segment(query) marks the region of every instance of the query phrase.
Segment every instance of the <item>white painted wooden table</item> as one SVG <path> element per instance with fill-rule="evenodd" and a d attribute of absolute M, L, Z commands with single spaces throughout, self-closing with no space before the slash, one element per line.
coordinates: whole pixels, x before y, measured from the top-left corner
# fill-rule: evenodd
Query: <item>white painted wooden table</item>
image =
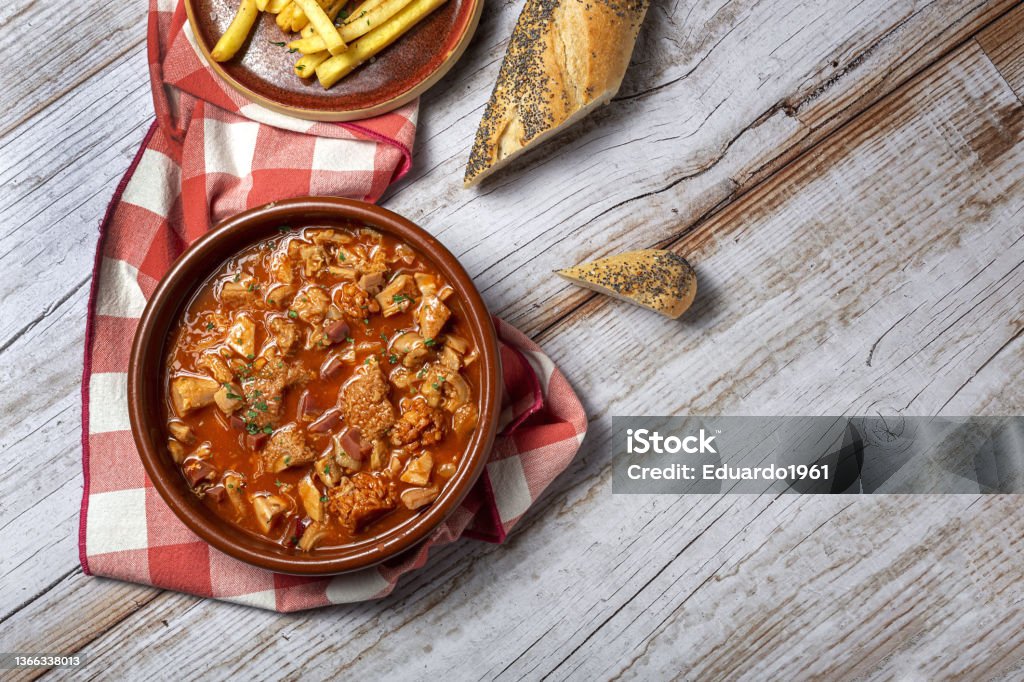
<path fill-rule="evenodd" d="M 620 497 L 611 495 L 608 441 L 611 415 L 674 411 L 699 413 L 1014 414 L 1024 407 L 1024 8 L 1002 0 L 840 1 L 655 0 L 622 90 L 612 104 L 475 191 L 461 190 L 462 165 L 521 3 L 492 2 L 465 59 L 424 99 L 415 170 L 382 201 L 436 233 L 466 264 L 493 310 L 537 339 L 559 363 L 586 403 L 592 430 L 579 455 L 502 547 L 463 541 L 443 549 L 384 601 L 282 616 L 83 575 L 76 554 L 81 484 L 79 390 L 85 309 L 98 220 L 152 117 L 144 51 L 145 3 L 95 3 L 72 13 L 63 3 L 15 0 L 0 7 L 4 69 L 0 71 L 0 472 L 0 651 L 85 652 L 92 662 L 72 676 L 114 678 L 222 676 L 393 679 L 684 677 L 1021 677 L 1024 664 L 1024 504 L 1016 497 Z M 693 260 L 701 291 L 694 307 L 678 323 L 571 288 L 550 273 L 555 268 L 625 249 L 667 244 Z M 45 56 L 37 47 L 47 34 L 57 42 Z"/>

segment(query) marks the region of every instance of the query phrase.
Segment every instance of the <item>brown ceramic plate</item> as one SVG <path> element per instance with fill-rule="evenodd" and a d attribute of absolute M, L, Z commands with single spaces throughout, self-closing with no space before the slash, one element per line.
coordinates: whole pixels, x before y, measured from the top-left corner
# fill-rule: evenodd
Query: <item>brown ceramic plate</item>
<path fill-rule="evenodd" d="M 299 56 L 274 43 L 296 39 L 297 35 L 283 33 L 275 23 L 275 15 L 263 13 L 240 52 L 231 61 L 220 63 L 211 60 L 210 51 L 229 24 L 237 9 L 238 0 L 184 0 L 187 16 L 198 45 L 208 63 L 227 83 L 248 99 L 280 113 L 311 120 L 340 121 L 359 119 L 393 110 L 413 100 L 438 81 L 462 55 L 477 27 L 483 6 L 483 0 L 449 0 L 377 56 L 372 63 L 363 64 L 328 90 L 323 89 L 316 78 L 299 79 L 292 69 Z"/>
<path fill-rule="evenodd" d="M 500 359 L 495 331 L 489 313 L 469 276 L 450 252 L 428 233 L 400 216 L 374 205 L 352 200 L 325 197 L 291 199 L 256 208 L 223 221 L 180 256 L 160 282 L 140 319 L 131 353 L 128 378 L 128 408 L 134 439 L 148 476 L 165 502 L 192 531 L 217 549 L 240 560 L 275 571 L 306 575 L 329 575 L 368 567 L 386 560 L 418 544 L 456 508 L 479 477 L 493 443 L 500 406 Z M 227 523 L 206 507 L 190 489 L 166 450 L 162 412 L 166 346 L 170 331 L 184 307 L 213 272 L 240 250 L 275 233 L 282 224 L 297 227 L 340 224 L 353 220 L 391 234 L 411 245 L 435 264 L 464 302 L 468 326 L 481 353 L 480 421 L 454 476 L 447 482 L 437 500 L 422 513 L 381 535 L 345 546 L 313 550 L 307 553 L 281 546 Z"/>

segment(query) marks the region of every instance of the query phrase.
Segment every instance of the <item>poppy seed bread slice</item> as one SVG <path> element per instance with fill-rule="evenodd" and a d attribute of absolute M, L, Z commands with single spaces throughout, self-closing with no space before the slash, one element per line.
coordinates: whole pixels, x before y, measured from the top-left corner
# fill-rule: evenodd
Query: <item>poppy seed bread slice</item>
<path fill-rule="evenodd" d="M 670 318 L 677 318 L 690 307 L 695 297 L 697 288 L 696 274 L 685 258 L 671 251 L 649 249 L 628 252 L 585 263 L 559 271 L 560 276 L 578 285 L 655 311 Z"/>
<path fill-rule="evenodd" d="M 480 123 L 464 177 L 465 187 L 473 185 L 531 147 L 583 117 L 593 109 L 608 102 L 618 91 L 630 59 L 639 29 L 647 10 L 649 0 L 528 0 L 513 32 L 497 81 Z"/>

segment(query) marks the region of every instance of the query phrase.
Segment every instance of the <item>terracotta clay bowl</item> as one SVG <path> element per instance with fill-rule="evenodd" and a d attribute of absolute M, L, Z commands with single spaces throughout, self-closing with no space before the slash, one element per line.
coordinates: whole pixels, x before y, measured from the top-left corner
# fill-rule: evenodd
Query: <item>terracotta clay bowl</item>
<path fill-rule="evenodd" d="M 283 200 L 250 210 L 223 221 L 186 250 L 159 283 L 140 320 L 132 348 L 128 378 L 128 408 L 135 443 L 147 473 L 163 500 L 195 534 L 225 554 L 263 568 L 297 575 L 329 575 L 361 569 L 383 562 L 422 542 L 457 507 L 480 476 L 494 439 L 501 401 L 499 348 L 491 317 L 471 279 L 453 255 L 427 232 L 399 215 L 374 205 L 347 199 L 324 197 Z M 445 484 L 438 499 L 422 513 L 383 533 L 348 545 L 305 552 L 281 546 L 236 527 L 210 511 L 190 489 L 166 449 L 163 408 L 164 372 L 170 331 L 195 293 L 224 262 L 247 246 L 278 233 L 279 226 L 339 225 L 351 221 L 365 224 L 403 240 L 433 262 L 455 290 L 464 305 L 467 326 L 480 352 L 479 423 L 453 477 Z"/>
<path fill-rule="evenodd" d="M 368 63 L 362 65 L 329 89 L 323 89 L 316 78 L 299 79 L 292 70 L 299 54 L 291 54 L 281 44 L 298 36 L 283 33 L 275 23 L 275 15 L 263 13 L 239 53 L 230 61 L 219 63 L 210 58 L 210 52 L 238 9 L 238 0 L 184 0 L 187 16 L 198 47 L 213 70 L 232 87 L 248 99 L 277 112 L 304 119 L 326 121 L 346 121 L 364 118 L 393 110 L 413 100 L 440 80 L 463 54 L 478 25 L 484 0 L 449 0 Z"/>

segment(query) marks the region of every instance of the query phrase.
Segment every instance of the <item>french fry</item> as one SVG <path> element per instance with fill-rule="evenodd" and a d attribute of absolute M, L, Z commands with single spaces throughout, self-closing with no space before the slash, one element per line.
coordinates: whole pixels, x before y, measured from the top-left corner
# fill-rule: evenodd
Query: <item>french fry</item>
<path fill-rule="evenodd" d="M 279 14 L 284 8 L 290 4 L 291 0 L 270 0 L 267 4 L 266 12 L 275 14 Z"/>
<path fill-rule="evenodd" d="M 350 43 L 369 32 L 374 28 L 381 25 L 408 5 L 413 0 L 366 0 L 339 29 L 342 39 L 346 43 Z M 299 47 L 300 51 L 307 54 L 327 49 L 322 39 L 317 38 Z M 362 10 L 366 5 L 374 5 L 368 9 Z"/>
<path fill-rule="evenodd" d="M 292 32 L 298 32 L 306 26 L 309 25 L 308 19 L 301 9 L 298 8 L 294 10 L 290 28 Z"/>
<path fill-rule="evenodd" d="M 318 34 L 322 38 L 329 52 L 333 55 L 338 55 L 346 51 L 347 47 L 334 24 L 317 0 L 292 0 L 296 5 L 303 11 Z"/>
<path fill-rule="evenodd" d="M 308 38 L 302 38 L 289 44 L 289 48 L 295 47 L 304 54 L 310 54 L 328 49 L 326 44 L 322 38 L 316 34 L 314 29 L 314 35 Z"/>
<path fill-rule="evenodd" d="M 287 5 L 277 14 L 276 21 L 279 28 L 283 31 L 288 31 L 290 28 L 292 13 L 295 8 L 294 2 L 289 1 Z"/>
<path fill-rule="evenodd" d="M 322 39 L 318 36 L 314 36 L 309 38 L 302 38 L 289 42 L 287 46 L 289 50 L 296 50 L 304 55 L 308 55 L 318 53 L 326 50 L 326 47 Z"/>
<path fill-rule="evenodd" d="M 343 40 L 351 42 L 386 22 L 409 4 L 412 0 L 381 0 L 371 7 L 364 9 L 364 5 L 370 5 L 375 0 L 369 0 L 363 5 L 356 9 L 343 24 L 340 31 Z"/>
<path fill-rule="evenodd" d="M 237 11 L 228 28 L 218 41 L 211 53 L 211 57 L 218 62 L 230 60 L 235 55 L 247 38 L 258 16 L 259 11 L 255 0 L 241 0 Z"/>
<path fill-rule="evenodd" d="M 372 57 L 391 44 L 433 11 L 444 4 L 447 0 L 411 0 L 413 1 L 387 22 L 374 29 L 352 44 L 348 50 L 342 54 L 333 56 L 319 65 L 316 70 L 319 81 L 326 90 L 361 64 Z"/>
<path fill-rule="evenodd" d="M 325 10 L 328 16 L 332 21 L 337 21 L 335 19 L 349 0 L 332 0 L 325 6 Z M 308 24 L 300 30 L 300 34 L 301 38 L 309 38 L 317 35 L 315 29 L 311 24 Z M 325 49 L 324 46 L 319 49 Z M 373 0 L 378 2 L 381 0 Z"/>
<path fill-rule="evenodd" d="M 300 33 L 311 26 L 304 12 L 297 10 L 296 15 L 292 22 L 291 28 L 293 32 Z M 336 0 L 317 0 L 317 2 L 324 10 L 327 14 L 329 19 L 333 22 L 337 12 L 336 10 L 333 15 L 329 10 L 332 4 L 335 4 Z M 312 28 L 312 35 L 315 35 L 315 28 Z M 344 0 L 340 2 L 344 5 Z M 341 10 L 339 5 L 338 10 Z"/>
<path fill-rule="evenodd" d="M 363 0 L 365 1 L 358 5 L 347 15 L 346 22 L 353 17 L 365 14 L 382 3 L 384 0 Z"/>
<path fill-rule="evenodd" d="M 328 51 L 324 50 L 314 54 L 305 55 L 297 61 L 294 68 L 296 75 L 302 78 L 310 78 L 314 75 L 316 67 L 331 56 Z"/>
<path fill-rule="evenodd" d="M 349 0 L 330 0 L 325 7 L 325 10 L 328 16 L 332 21 L 336 21 L 336 18 Z"/>
<path fill-rule="evenodd" d="M 258 10 L 262 12 L 266 10 L 269 0 L 256 0 L 256 5 Z"/>

